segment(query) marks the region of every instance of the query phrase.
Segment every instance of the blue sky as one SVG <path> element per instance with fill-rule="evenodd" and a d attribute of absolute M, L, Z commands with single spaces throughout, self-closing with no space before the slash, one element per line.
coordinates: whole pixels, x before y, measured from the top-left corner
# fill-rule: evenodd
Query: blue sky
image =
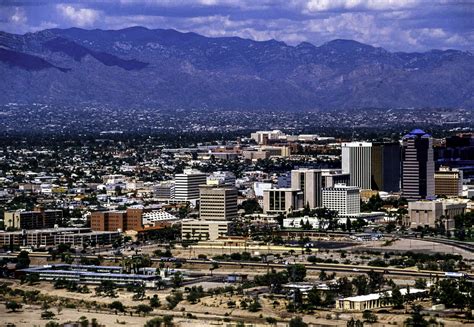
<path fill-rule="evenodd" d="M 86 1 L 0 0 L 0 30 L 20 34 L 55 27 L 63 28 L 72 27 L 111 29 L 117 29 L 138 25 L 150 28 L 172 28 L 181 31 L 192 31 L 208 36 L 237 36 L 259 40 L 276 39 L 294 45 L 304 41 L 318 45 L 337 38 L 351 39 L 385 48 L 392 51 L 424 51 L 435 48 L 444 49 L 449 48 L 474 51 L 474 0 L 271 0 L 108 0 Z"/>

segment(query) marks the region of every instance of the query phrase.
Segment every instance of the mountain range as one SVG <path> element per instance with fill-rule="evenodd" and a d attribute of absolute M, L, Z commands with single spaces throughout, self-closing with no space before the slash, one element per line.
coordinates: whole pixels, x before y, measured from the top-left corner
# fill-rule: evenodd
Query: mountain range
<path fill-rule="evenodd" d="M 474 107 L 474 55 L 468 52 L 453 50 L 436 50 L 420 53 L 392 52 L 351 40 L 334 40 L 318 46 L 306 42 L 293 46 L 273 40 L 257 41 L 235 37 L 210 38 L 194 33 L 183 33 L 173 30 L 132 27 L 120 30 L 51 29 L 20 35 L 0 32 L 0 103 L 36 103 L 82 105 L 100 104 L 121 107 L 140 107 L 164 109 L 224 109 L 291 110 L 381 108 Z"/>

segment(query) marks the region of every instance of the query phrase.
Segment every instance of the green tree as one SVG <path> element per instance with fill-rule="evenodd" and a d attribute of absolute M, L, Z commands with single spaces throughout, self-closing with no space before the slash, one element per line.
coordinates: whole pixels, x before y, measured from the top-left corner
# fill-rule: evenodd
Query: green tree
<path fill-rule="evenodd" d="M 369 287 L 367 277 L 363 275 L 359 275 L 352 279 L 352 284 L 356 287 L 357 291 L 357 295 L 365 295 L 369 293 Z"/>
<path fill-rule="evenodd" d="M 306 276 L 306 268 L 304 265 L 300 264 L 295 264 L 287 267 L 287 271 L 289 280 L 292 282 L 302 282 Z"/>
<path fill-rule="evenodd" d="M 150 306 L 153 308 L 157 308 L 161 306 L 160 300 L 159 299 L 157 295 L 155 294 L 156 295 L 152 295 L 154 296 L 150 298 Z"/>
<path fill-rule="evenodd" d="M 400 291 L 399 287 L 395 286 L 392 290 L 391 295 L 391 301 L 395 309 L 399 309 L 403 308 L 404 304 L 404 298 Z"/>
<path fill-rule="evenodd" d="M 163 322 L 161 318 L 159 317 L 157 317 L 147 321 L 144 325 L 144 327 L 161 327 Z"/>
<path fill-rule="evenodd" d="M 22 251 L 18 254 L 17 259 L 16 268 L 17 270 L 22 269 L 28 268 L 30 264 L 31 260 L 29 258 L 29 253 L 26 251 Z"/>
<path fill-rule="evenodd" d="M 173 320 L 173 316 L 169 315 L 164 315 L 163 318 L 163 322 L 165 327 L 173 327 L 174 325 Z"/>
<path fill-rule="evenodd" d="M 149 313 L 153 311 L 153 308 L 145 304 L 139 304 L 136 308 L 136 312 L 140 315 L 142 312 L 145 316 Z"/>
<path fill-rule="evenodd" d="M 55 315 L 52 311 L 46 310 L 41 313 L 41 319 L 48 320 L 54 319 Z"/>
<path fill-rule="evenodd" d="M 258 300 L 259 299 L 255 298 L 254 299 L 250 304 L 248 307 L 248 311 L 253 312 L 257 312 L 261 310 L 261 305 Z"/>
<path fill-rule="evenodd" d="M 119 312 L 124 312 L 125 310 L 125 308 L 121 301 L 114 301 L 113 302 L 108 305 L 108 306 L 110 309 L 115 311 L 115 315 L 116 314 Z"/>
<path fill-rule="evenodd" d="M 404 325 L 410 327 L 425 327 L 429 326 L 429 322 L 425 320 L 421 312 L 422 310 L 422 306 L 420 305 L 414 305 L 416 304 L 412 305 L 412 313 L 410 317 L 405 320 Z"/>
<path fill-rule="evenodd" d="M 21 309 L 22 307 L 22 305 L 14 301 L 8 301 L 10 302 L 6 302 L 5 305 L 6 309 L 12 311 L 12 312 L 16 312 L 16 311 Z"/>
<path fill-rule="evenodd" d="M 369 310 L 365 310 L 363 313 L 363 317 L 364 321 L 368 322 L 369 323 L 374 323 L 378 321 L 377 317 L 374 313 Z"/>
<path fill-rule="evenodd" d="M 306 327 L 309 325 L 303 321 L 301 317 L 297 316 L 293 318 L 289 321 L 289 327 Z"/>

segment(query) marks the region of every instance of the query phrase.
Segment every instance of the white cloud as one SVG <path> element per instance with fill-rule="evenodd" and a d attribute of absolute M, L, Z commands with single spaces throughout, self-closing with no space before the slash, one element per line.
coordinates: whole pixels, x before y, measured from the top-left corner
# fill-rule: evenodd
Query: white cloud
<path fill-rule="evenodd" d="M 96 10 L 84 8 L 76 8 L 70 5 L 62 4 L 57 4 L 56 8 L 60 14 L 64 17 L 69 20 L 77 26 L 83 27 L 92 25 L 96 22 L 100 15 L 100 12 Z"/>
<path fill-rule="evenodd" d="M 357 9 L 364 10 L 394 10 L 398 9 L 411 7 L 417 4 L 420 0 L 309 0 L 306 4 L 306 11 L 310 13 L 313 12 L 317 12 L 335 10 L 353 10 Z"/>
<path fill-rule="evenodd" d="M 16 6 L 13 14 L 10 18 L 10 21 L 15 24 L 25 24 L 27 21 L 27 17 L 25 12 L 23 8 L 17 7 Z"/>

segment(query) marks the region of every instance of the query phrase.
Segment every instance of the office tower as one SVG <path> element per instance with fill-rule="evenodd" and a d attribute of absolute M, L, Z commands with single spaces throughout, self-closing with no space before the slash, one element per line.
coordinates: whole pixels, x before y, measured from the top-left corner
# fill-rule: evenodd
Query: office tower
<path fill-rule="evenodd" d="M 433 197 L 435 193 L 434 172 L 434 166 L 432 140 L 430 135 L 419 129 L 415 129 L 403 137 L 402 144 L 402 195 L 409 200 L 415 200 Z"/>
<path fill-rule="evenodd" d="M 321 207 L 322 201 L 321 197 L 322 179 L 322 175 L 321 170 L 300 168 L 300 169 L 291 171 L 291 189 L 300 189 L 303 193 L 303 204 L 304 206 L 308 205 L 312 209 L 319 207 Z"/>
<path fill-rule="evenodd" d="M 231 221 L 237 219 L 237 206 L 238 190 L 232 187 L 224 187 L 202 186 L 200 188 L 200 219 L 208 221 L 220 221 L 224 220 Z"/>
<path fill-rule="evenodd" d="M 463 171 L 455 168 L 451 169 L 448 167 L 440 167 L 440 170 L 436 171 L 434 176 L 435 182 L 435 194 L 439 196 L 460 196 L 462 193 L 463 175 Z"/>
<path fill-rule="evenodd" d="M 207 179 L 206 174 L 199 172 L 193 172 L 191 171 L 180 174 L 175 174 L 175 200 L 180 201 L 184 201 L 199 200 L 199 185 L 206 185 Z"/>
<path fill-rule="evenodd" d="M 371 189 L 371 152 L 372 144 L 367 142 L 352 142 L 348 143 L 342 143 L 342 169 L 344 173 L 350 173 L 350 186 L 356 186 L 362 189 Z"/>
<path fill-rule="evenodd" d="M 285 214 L 290 212 L 299 210 L 303 208 L 303 192 L 298 189 L 286 188 L 288 189 L 274 189 L 264 190 L 264 202 L 263 207 L 264 213 Z"/>
<path fill-rule="evenodd" d="M 336 184 L 344 184 L 349 185 L 350 181 L 350 174 L 348 173 L 344 173 L 343 174 L 342 169 L 321 169 L 322 175 L 322 188 L 327 188 L 332 187 Z"/>
<path fill-rule="evenodd" d="M 400 188 L 401 155 L 401 148 L 399 142 L 392 142 L 388 143 L 373 143 L 372 146 L 372 189 L 387 192 L 399 192 Z"/>
<path fill-rule="evenodd" d="M 330 188 L 326 188 L 322 190 L 322 197 L 323 207 L 333 210 L 337 211 L 339 215 L 345 215 L 356 214 L 360 213 L 360 189 L 355 186 L 348 186 L 344 184 L 336 184 L 335 186 Z"/>

